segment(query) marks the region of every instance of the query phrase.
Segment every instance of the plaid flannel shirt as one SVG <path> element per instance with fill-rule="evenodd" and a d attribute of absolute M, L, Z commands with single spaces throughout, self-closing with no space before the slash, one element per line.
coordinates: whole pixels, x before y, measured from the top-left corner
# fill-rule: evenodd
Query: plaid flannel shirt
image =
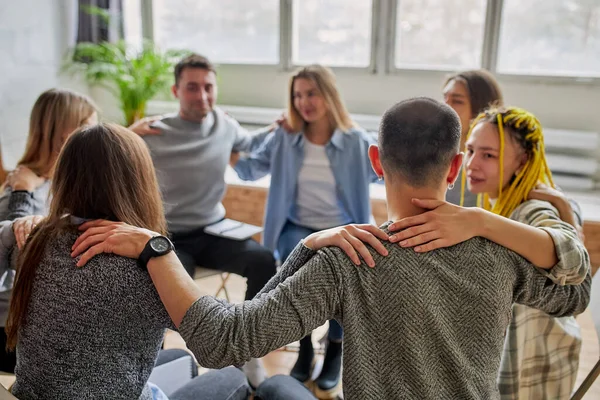
<path fill-rule="evenodd" d="M 576 380 L 581 344 L 581 335 L 579 326 L 574 317 L 553 318 L 543 312 L 526 306 L 514 304 L 511 321 L 507 331 L 498 379 L 498 386 L 502 399 L 569 399 Z M 554 282 L 564 285 L 581 283 L 589 272 L 589 258 L 581 246 L 573 246 L 574 241 L 579 240 L 574 228 L 560 220 L 558 212 L 549 203 L 534 200 L 523 203 L 511 214 L 511 219 L 545 230 L 553 239 L 559 263 L 550 270 L 540 270 Z"/>

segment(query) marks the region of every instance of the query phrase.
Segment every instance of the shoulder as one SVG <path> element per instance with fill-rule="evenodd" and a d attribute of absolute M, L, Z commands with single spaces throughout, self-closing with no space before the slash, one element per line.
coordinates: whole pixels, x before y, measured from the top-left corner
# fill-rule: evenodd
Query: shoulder
<path fill-rule="evenodd" d="M 47 179 L 44 183 L 34 190 L 33 195 L 34 199 L 40 199 L 45 201 L 47 199 L 50 189 L 51 185 L 51 181 Z"/>
<path fill-rule="evenodd" d="M 232 127 L 239 127 L 240 125 L 238 121 L 219 107 L 214 107 L 212 111 L 212 114 L 214 119 L 216 123 L 222 123 Z"/>
<path fill-rule="evenodd" d="M 539 219 L 545 219 L 560 220 L 559 213 L 557 209 L 550 203 L 542 200 L 527 200 L 521 204 L 514 210 L 510 216 L 510 219 L 528 224 L 530 224 Z"/>
<path fill-rule="evenodd" d="M 170 127 L 176 126 L 177 124 L 180 120 L 178 113 L 170 113 L 162 116 L 162 117 L 159 121 L 160 123 Z"/>
<path fill-rule="evenodd" d="M 356 126 L 351 128 L 344 132 L 347 139 L 348 140 L 358 143 L 374 144 L 376 141 L 376 136 L 373 134 L 360 127 Z"/>
<path fill-rule="evenodd" d="M 275 143 L 283 142 L 287 144 L 290 144 L 303 134 L 302 132 L 291 132 L 286 131 L 283 127 L 279 126 L 274 129 L 268 134 L 267 139 L 272 141 Z"/>
<path fill-rule="evenodd" d="M 78 269 L 82 275 L 92 275 L 96 277 L 104 277 L 110 282 L 111 280 L 115 286 L 130 285 L 122 280 L 130 280 L 126 277 L 132 277 L 135 281 L 146 276 L 149 282 L 149 274 L 139 267 L 136 260 L 114 254 L 100 253 L 92 258 L 85 266 Z M 72 245 L 74 244 L 80 233 L 73 229 L 69 228 L 58 233 L 47 242 L 46 247 L 46 255 L 53 261 L 57 261 L 62 264 L 63 262 L 75 265 L 79 258 L 73 259 L 70 254 Z"/>

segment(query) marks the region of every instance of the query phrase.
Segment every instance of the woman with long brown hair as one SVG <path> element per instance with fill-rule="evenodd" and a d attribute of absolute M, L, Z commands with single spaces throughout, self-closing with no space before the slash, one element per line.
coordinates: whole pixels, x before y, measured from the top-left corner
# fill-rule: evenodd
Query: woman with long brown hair
<path fill-rule="evenodd" d="M 3 191 L 0 197 L 0 247 L 0 371 L 13 373 L 16 361 L 14 353 L 5 351 L 6 337 L 4 330 L 9 300 L 15 273 L 13 250 L 15 242 L 20 247 L 25 239 L 25 231 L 43 215 L 47 213 L 49 187 L 57 157 L 67 137 L 76 129 L 83 125 L 97 123 L 97 113 L 95 105 L 88 97 L 69 90 L 59 89 L 51 89 L 42 93 L 35 102 L 30 117 L 29 132 L 25 153 L 17 164 L 17 168 L 8 175 L 8 179 L 2 186 Z"/>
<path fill-rule="evenodd" d="M 118 125 L 103 124 L 82 128 L 69 137 L 58 160 L 51 188 L 52 198 L 48 215 L 31 234 L 19 260 L 7 325 L 7 343 L 9 348 L 18 350 L 14 394 L 20 398 L 90 398 L 157 399 L 154 387 L 147 383 L 163 339 L 165 328 L 173 326 L 146 271 L 132 259 L 106 254 L 96 257 L 86 268 L 78 269 L 70 250 L 79 235 L 77 228 L 82 221 L 101 217 L 113 221 L 127 222 L 161 234 L 167 231 L 158 184 L 150 155 L 142 139 L 132 132 Z M 227 381 L 227 398 L 245 398 L 249 390 L 242 372 L 232 369 L 228 376 L 237 373 L 237 380 Z M 172 399 L 189 399 L 208 378 L 204 377 L 192 381 L 171 395 Z"/>
<path fill-rule="evenodd" d="M 442 94 L 445 103 L 449 105 L 459 116 L 461 123 L 461 141 L 460 148 L 462 152 L 464 148 L 467 136 L 472 120 L 480 113 L 490 106 L 503 104 L 503 95 L 499 84 L 493 74 L 486 70 L 482 69 L 476 70 L 468 70 L 453 74 L 447 77 L 443 86 Z M 447 201 L 454 204 L 459 205 L 462 192 L 462 181 L 458 180 L 456 189 L 453 187 L 447 191 Z M 464 190 L 464 206 L 473 207 L 477 205 L 477 196 L 472 194 L 469 190 Z"/>

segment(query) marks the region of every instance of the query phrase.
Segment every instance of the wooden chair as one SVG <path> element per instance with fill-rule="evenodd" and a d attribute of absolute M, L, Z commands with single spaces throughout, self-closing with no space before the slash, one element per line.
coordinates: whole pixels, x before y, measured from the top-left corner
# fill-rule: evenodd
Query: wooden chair
<path fill-rule="evenodd" d="M 4 386 L 0 385 L 0 400 L 11 400 L 18 399 L 10 393 Z"/>
<path fill-rule="evenodd" d="M 596 273 L 593 278 L 591 288 L 591 295 L 589 309 L 590 307 L 591 315 L 598 336 L 599 344 L 600 342 L 600 273 Z M 581 400 L 593 384 L 600 374 L 600 358 L 571 398 L 571 400 Z"/>
<path fill-rule="evenodd" d="M 199 280 L 204 279 L 212 276 L 219 275 L 221 280 L 220 285 L 214 296 L 218 296 L 222 291 L 226 300 L 230 302 L 230 297 L 226 285 L 228 280 L 230 276 L 230 274 L 222 271 L 200 267 L 198 265 L 195 269 L 193 280 Z"/>

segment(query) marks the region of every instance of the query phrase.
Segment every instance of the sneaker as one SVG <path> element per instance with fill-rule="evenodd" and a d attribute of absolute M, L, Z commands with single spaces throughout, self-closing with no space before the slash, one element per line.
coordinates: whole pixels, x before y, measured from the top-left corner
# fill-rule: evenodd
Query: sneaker
<path fill-rule="evenodd" d="M 300 346 L 297 360 L 292 369 L 289 375 L 304 384 L 306 384 L 310 380 L 311 376 L 311 371 L 313 367 L 314 351 L 311 337 L 310 335 L 300 340 Z"/>
<path fill-rule="evenodd" d="M 241 368 L 247 378 L 249 383 L 254 390 L 266 379 L 266 372 L 262 360 L 257 358 L 253 358 L 246 363 Z"/>

